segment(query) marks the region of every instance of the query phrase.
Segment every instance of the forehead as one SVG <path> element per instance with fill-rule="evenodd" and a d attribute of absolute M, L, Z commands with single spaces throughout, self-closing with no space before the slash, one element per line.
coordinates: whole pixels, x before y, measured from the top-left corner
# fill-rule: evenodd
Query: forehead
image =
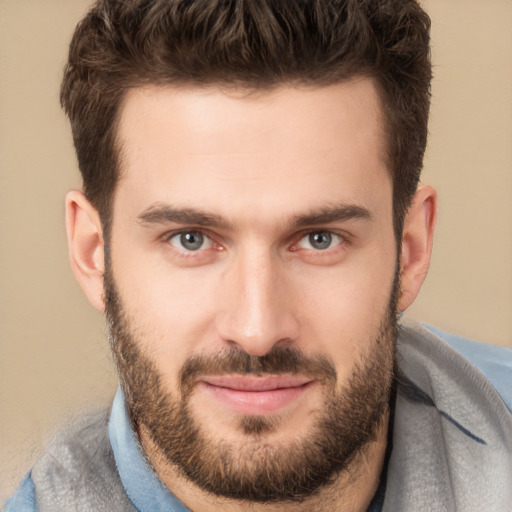
<path fill-rule="evenodd" d="M 267 205 L 292 206 L 290 197 L 301 198 L 307 203 L 314 200 L 315 194 L 324 202 L 354 201 L 354 194 L 362 199 L 390 182 L 385 163 L 384 137 L 380 101 L 375 87 L 371 79 L 360 79 L 324 87 L 301 87 L 283 86 L 267 91 L 227 90 L 216 87 L 150 87 L 133 90 L 127 95 L 121 111 L 118 136 L 122 151 L 120 180 L 116 194 L 128 194 L 133 202 L 140 201 L 140 208 L 147 207 L 147 202 L 184 202 L 183 207 L 193 200 L 203 207 L 224 205 L 227 212 L 235 210 L 239 201 L 265 197 Z"/>

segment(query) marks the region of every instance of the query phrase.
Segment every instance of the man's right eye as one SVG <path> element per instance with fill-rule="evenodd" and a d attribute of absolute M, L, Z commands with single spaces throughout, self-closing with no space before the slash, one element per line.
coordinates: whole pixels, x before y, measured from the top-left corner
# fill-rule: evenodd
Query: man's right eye
<path fill-rule="evenodd" d="M 210 238 L 200 231 L 191 230 L 189 231 L 182 231 L 172 235 L 169 239 L 169 243 L 174 247 L 181 251 L 192 252 L 213 248 L 213 242 Z"/>

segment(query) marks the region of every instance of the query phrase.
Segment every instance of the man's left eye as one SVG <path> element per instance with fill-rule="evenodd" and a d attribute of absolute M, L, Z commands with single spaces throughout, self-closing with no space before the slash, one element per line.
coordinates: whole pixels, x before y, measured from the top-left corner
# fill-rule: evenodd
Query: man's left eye
<path fill-rule="evenodd" d="M 311 232 L 301 238 L 297 245 L 301 248 L 306 249 L 318 250 L 318 251 L 330 249 L 331 248 L 342 243 L 343 239 L 340 235 L 333 233 L 329 231 L 314 231 L 316 232 Z"/>
<path fill-rule="evenodd" d="M 213 241 L 206 235 L 199 231 L 185 231 L 176 234 L 169 238 L 169 243 L 178 249 L 186 251 L 196 251 L 208 249 L 213 246 Z"/>

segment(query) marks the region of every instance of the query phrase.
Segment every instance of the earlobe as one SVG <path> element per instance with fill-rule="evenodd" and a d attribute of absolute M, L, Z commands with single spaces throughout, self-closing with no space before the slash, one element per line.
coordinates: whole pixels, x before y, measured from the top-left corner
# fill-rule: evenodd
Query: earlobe
<path fill-rule="evenodd" d="M 103 290 L 104 258 L 104 241 L 101 220 L 98 212 L 80 191 L 70 191 L 66 197 L 66 225 L 70 263 L 74 274 L 86 296 L 93 306 L 100 311 L 104 310 Z"/>
<path fill-rule="evenodd" d="M 412 204 L 405 218 L 402 240 L 401 259 L 401 289 L 398 304 L 398 311 L 402 312 L 412 304 L 418 294 L 427 274 L 430 263 L 437 213 L 437 198 L 435 190 L 429 186 L 422 186 L 417 191 Z"/>

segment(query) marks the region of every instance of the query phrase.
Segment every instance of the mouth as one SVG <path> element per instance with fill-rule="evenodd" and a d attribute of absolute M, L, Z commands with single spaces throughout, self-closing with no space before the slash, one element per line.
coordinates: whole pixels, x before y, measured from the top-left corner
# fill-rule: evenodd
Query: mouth
<path fill-rule="evenodd" d="M 303 376 L 273 375 L 261 377 L 255 376 L 234 376 L 210 376 L 202 379 L 199 383 L 213 399 L 234 412 L 247 415 L 266 415 L 275 413 L 298 401 L 315 382 L 312 378 Z"/>

